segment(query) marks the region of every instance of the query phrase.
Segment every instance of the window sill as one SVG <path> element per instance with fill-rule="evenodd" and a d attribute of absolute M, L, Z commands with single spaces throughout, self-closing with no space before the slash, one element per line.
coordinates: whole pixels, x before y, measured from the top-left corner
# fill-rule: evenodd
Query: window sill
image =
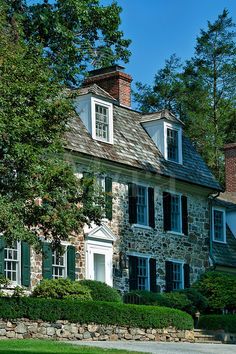
<path fill-rule="evenodd" d="M 153 228 L 147 225 L 138 224 L 134 224 L 133 223 L 132 228 L 137 228 L 149 230 L 153 230 Z"/>
<path fill-rule="evenodd" d="M 227 240 L 222 241 L 213 239 L 213 242 L 224 244 L 228 243 L 225 241 Z"/>
<path fill-rule="evenodd" d="M 185 236 L 185 234 L 181 232 L 171 231 L 167 231 L 167 234 L 171 234 L 179 236 Z"/>

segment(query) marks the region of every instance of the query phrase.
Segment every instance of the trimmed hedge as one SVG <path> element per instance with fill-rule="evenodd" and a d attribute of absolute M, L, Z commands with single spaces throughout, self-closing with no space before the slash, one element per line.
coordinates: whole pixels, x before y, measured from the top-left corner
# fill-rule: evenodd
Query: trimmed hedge
<path fill-rule="evenodd" d="M 57 299 L 61 299 L 65 298 L 78 299 L 84 301 L 89 300 L 93 300 L 89 289 L 81 284 L 81 282 L 73 281 L 69 279 L 60 278 L 58 279 L 49 279 L 51 280 L 44 279 L 35 287 L 32 293 L 32 297 L 46 298 Z"/>
<path fill-rule="evenodd" d="M 210 330 L 223 330 L 226 332 L 232 333 L 236 333 L 236 314 L 234 315 L 204 315 L 200 317 L 198 325 L 199 328 Z"/>
<path fill-rule="evenodd" d="M 59 320 L 67 320 L 72 322 L 87 323 L 92 323 L 108 325 L 115 325 L 135 327 L 146 328 L 165 328 L 171 326 L 181 330 L 193 328 L 193 321 L 190 315 L 179 310 L 162 307 L 158 307 L 138 305 L 129 305 L 117 303 L 88 301 L 82 302 L 77 300 L 67 299 L 58 300 L 54 299 L 30 298 L 0 298 L 0 318 L 7 319 L 27 318 L 33 320 L 40 320 L 52 322 Z"/>
<path fill-rule="evenodd" d="M 83 286 L 84 286 L 90 290 L 90 292 L 92 300 L 97 301 L 101 301 L 118 302 L 122 303 L 122 299 L 118 291 L 105 283 L 99 281 L 93 280 L 82 280 L 78 282 Z"/>

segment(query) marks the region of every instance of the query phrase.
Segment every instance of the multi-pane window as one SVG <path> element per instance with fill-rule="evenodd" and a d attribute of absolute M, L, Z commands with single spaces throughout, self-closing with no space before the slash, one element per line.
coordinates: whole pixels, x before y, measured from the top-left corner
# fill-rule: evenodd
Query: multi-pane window
<path fill-rule="evenodd" d="M 106 141 L 109 141 L 109 111 L 108 107 L 97 104 L 95 104 L 95 112 L 96 132 L 96 138 Z"/>
<path fill-rule="evenodd" d="M 11 247 L 6 247 L 4 250 L 4 273 L 5 277 L 9 279 L 11 282 L 15 283 L 19 283 L 20 273 L 20 244 L 19 242 L 15 242 Z"/>
<path fill-rule="evenodd" d="M 224 211 L 222 210 L 214 209 L 213 212 L 213 237 L 214 241 L 226 242 L 225 241 L 225 222 Z"/>
<path fill-rule="evenodd" d="M 181 232 L 181 217 L 180 219 L 181 214 L 180 197 L 179 195 L 171 195 L 171 231 L 180 232 Z"/>
<path fill-rule="evenodd" d="M 178 136 L 178 131 L 173 129 L 167 128 L 167 159 L 171 161 L 178 162 L 179 162 L 179 155 Z"/>
<path fill-rule="evenodd" d="M 181 263 L 174 263 L 173 261 L 173 290 L 183 289 L 183 264 Z"/>
<path fill-rule="evenodd" d="M 146 290 L 148 287 L 148 265 L 147 258 L 138 257 L 137 272 L 137 280 L 138 290 Z"/>
<path fill-rule="evenodd" d="M 137 186 L 137 223 L 141 225 L 147 225 L 147 188 L 144 186 Z"/>
<path fill-rule="evenodd" d="M 55 279 L 62 278 L 66 278 L 67 274 L 66 273 L 66 252 L 62 253 L 57 252 L 59 251 L 54 251 L 52 254 L 52 278 Z"/>

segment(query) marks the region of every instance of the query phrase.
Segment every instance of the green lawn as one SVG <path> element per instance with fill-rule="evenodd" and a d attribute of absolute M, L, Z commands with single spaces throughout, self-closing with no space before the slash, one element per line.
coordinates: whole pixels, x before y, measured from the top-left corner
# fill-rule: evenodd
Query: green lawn
<path fill-rule="evenodd" d="M 119 354 L 138 353 L 136 352 L 130 352 L 123 350 L 118 350 L 112 349 L 108 350 L 104 349 L 77 346 L 73 346 L 70 344 L 66 344 L 59 342 L 40 340 L 2 340 L 0 343 L 0 354 L 42 354 L 73 354 L 77 353 L 88 354 Z"/>

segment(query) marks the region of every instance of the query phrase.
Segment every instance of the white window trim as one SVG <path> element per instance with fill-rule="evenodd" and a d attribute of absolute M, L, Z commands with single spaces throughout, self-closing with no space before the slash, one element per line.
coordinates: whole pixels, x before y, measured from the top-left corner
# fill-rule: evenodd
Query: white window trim
<path fill-rule="evenodd" d="M 176 263 L 181 265 L 181 275 L 182 285 L 181 283 L 182 287 L 179 289 L 184 289 L 184 266 L 185 262 L 182 260 L 170 258 L 168 259 L 167 260 L 167 261 L 171 261 L 172 263 Z"/>
<path fill-rule="evenodd" d="M 180 232 L 169 230 L 168 229 L 167 233 L 175 235 L 184 236 L 183 230 L 182 219 L 182 198 L 183 194 L 179 192 L 174 192 L 170 190 L 166 190 L 164 191 L 170 193 L 170 195 L 179 196 L 179 200 L 180 216 Z M 164 215 L 163 216 L 164 218 Z"/>
<path fill-rule="evenodd" d="M 183 164 L 182 147 L 182 128 L 174 124 L 164 122 L 164 158 L 168 161 L 179 164 Z M 168 160 L 168 152 L 167 135 L 167 129 L 169 129 L 176 130 L 178 134 L 178 162 L 176 161 Z"/>
<path fill-rule="evenodd" d="M 16 241 L 17 243 L 18 260 L 18 269 L 17 280 L 15 281 L 10 280 L 10 286 L 13 286 L 14 287 L 18 285 L 21 285 L 21 266 L 22 268 L 21 259 L 21 243 L 20 241 Z M 4 274 L 5 272 L 5 255 L 4 257 Z M 10 248 L 8 247 L 4 247 L 4 252 L 5 254 L 5 249 Z"/>
<path fill-rule="evenodd" d="M 224 208 L 218 207 L 213 207 L 212 210 L 212 238 L 213 242 L 215 242 L 225 244 L 226 242 L 226 213 Z M 224 241 L 218 240 L 215 239 L 214 224 L 214 211 L 216 210 L 222 212 L 223 212 L 223 240 Z"/>
<path fill-rule="evenodd" d="M 146 215 L 146 224 L 140 224 L 138 223 L 132 224 L 132 228 L 139 228 L 143 229 L 152 230 L 152 227 L 149 226 L 149 204 L 148 193 L 148 189 L 150 186 L 144 183 L 140 182 L 134 182 L 136 185 L 136 187 L 140 186 L 145 187 L 146 191 L 146 200 L 147 204 Z M 154 194 L 155 192 L 155 188 L 153 187 L 151 188 L 154 188 Z M 137 209 L 137 206 L 136 207 Z"/>
<path fill-rule="evenodd" d="M 68 276 L 67 261 L 67 248 L 68 244 L 62 244 L 61 242 L 61 245 L 65 248 L 65 252 L 63 253 L 64 259 L 64 263 L 65 261 L 64 266 L 65 272 L 64 277 L 60 278 L 62 279 L 66 279 Z M 52 262 L 52 279 L 56 279 L 53 277 L 53 268 L 56 267 L 61 267 L 57 265 L 54 265 Z M 57 252 L 55 251 L 53 251 L 52 254 L 53 256 L 53 252 Z M 59 278 L 55 278 L 57 279 Z"/>
<path fill-rule="evenodd" d="M 91 108 L 92 128 L 92 138 L 95 140 L 111 144 L 113 144 L 113 106 L 112 104 L 94 97 L 91 97 Z M 108 108 L 108 112 L 109 118 L 108 116 L 109 122 L 109 140 L 102 139 L 97 137 L 96 134 L 96 120 L 95 105 L 97 104 L 103 106 L 107 108 Z"/>
<path fill-rule="evenodd" d="M 150 291 L 150 259 L 152 258 L 156 258 L 153 256 L 144 254 L 137 252 L 127 252 L 127 257 L 132 256 L 139 258 L 145 258 L 147 261 L 147 289 L 144 289 Z"/>

